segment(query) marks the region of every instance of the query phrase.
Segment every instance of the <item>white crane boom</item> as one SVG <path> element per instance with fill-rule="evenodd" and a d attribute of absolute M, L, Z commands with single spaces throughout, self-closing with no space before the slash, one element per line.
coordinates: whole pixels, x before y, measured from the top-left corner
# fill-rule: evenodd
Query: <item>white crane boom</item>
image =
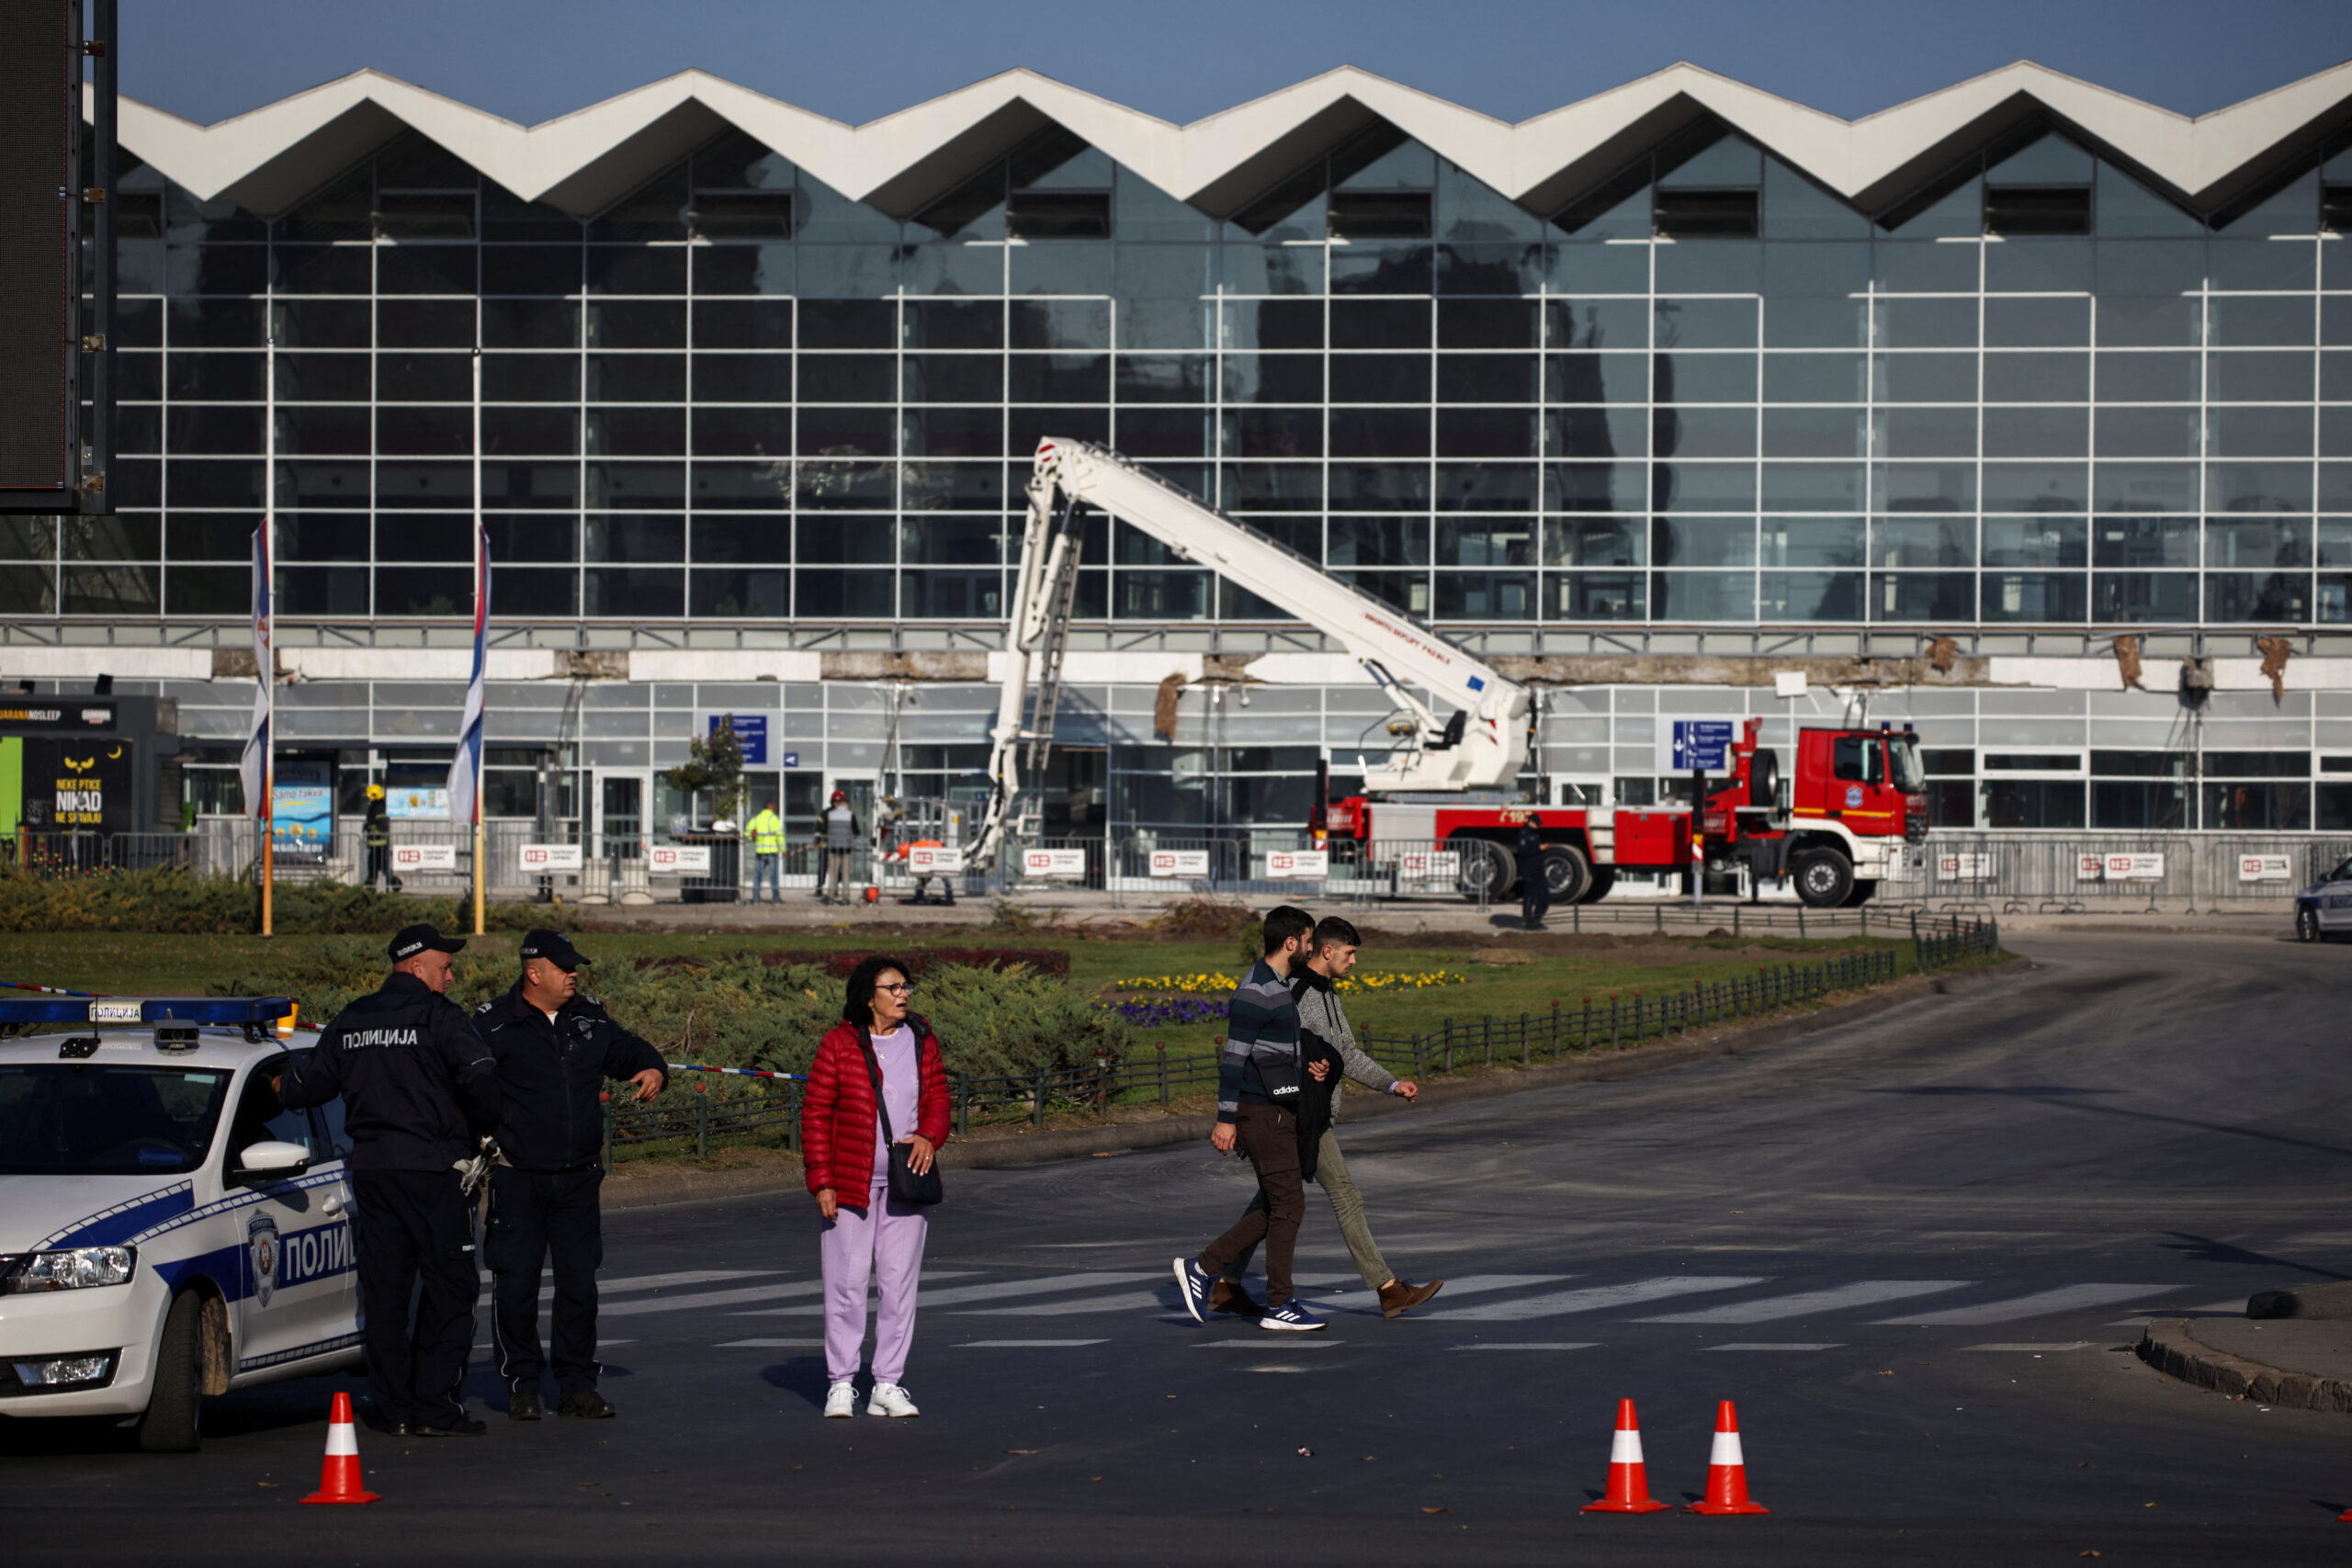
<path fill-rule="evenodd" d="M 975 865 L 991 864 L 1021 799 L 1018 777 L 1041 770 L 1049 752 L 1064 636 L 1075 586 L 1080 539 L 1073 519 L 1078 504 L 1091 505 L 1161 541 L 1181 558 L 1206 566 L 1340 642 L 1407 715 L 1403 745 L 1384 758 L 1363 757 L 1367 792 L 1453 792 L 1510 787 L 1527 761 L 1530 693 L 1473 655 L 1363 591 L 1335 580 L 1317 565 L 1113 451 L 1085 442 L 1048 437 L 1036 449 L 1021 560 L 1011 607 L 1008 655 L 989 770 L 993 793 L 970 858 Z M 1408 688 L 1409 682 L 1455 710 L 1442 722 Z"/>

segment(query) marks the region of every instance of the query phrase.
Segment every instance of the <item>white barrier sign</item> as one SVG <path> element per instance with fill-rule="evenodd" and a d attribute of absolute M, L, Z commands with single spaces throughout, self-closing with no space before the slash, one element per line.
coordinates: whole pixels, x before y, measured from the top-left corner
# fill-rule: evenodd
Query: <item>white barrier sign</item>
<path fill-rule="evenodd" d="M 1395 862 L 1396 873 L 1400 880 L 1410 882 L 1427 881 L 1450 884 L 1458 880 L 1461 871 L 1461 857 L 1457 852 L 1416 852 L 1397 854 Z"/>
<path fill-rule="evenodd" d="M 2096 853 L 2080 853 L 2077 857 L 2076 881 L 2099 881 L 2104 879 L 2106 856 Z"/>
<path fill-rule="evenodd" d="M 947 874 L 963 871 L 963 852 L 960 847 L 938 845 L 912 845 L 908 848 L 906 860 L 909 870 L 916 875 Z"/>
<path fill-rule="evenodd" d="M 391 864 L 394 872 L 438 872 L 454 873 L 457 869 L 457 850 L 453 845 L 397 845 L 391 850 Z"/>
<path fill-rule="evenodd" d="M 1205 877 L 1209 875 L 1210 852 L 1206 851 L 1172 851 L 1158 850 L 1151 852 L 1149 863 L 1149 875 L 1153 877 Z"/>
<path fill-rule="evenodd" d="M 1986 881 L 1993 879 L 1992 856 L 1986 852 L 1940 853 L 1937 859 L 1937 879 L 1947 882 Z"/>
<path fill-rule="evenodd" d="M 579 844 L 537 844 L 524 843 L 518 849 L 518 863 L 520 870 L 529 874 L 582 870 L 583 865 L 583 850 Z"/>
<path fill-rule="evenodd" d="M 649 873 L 655 874 L 708 874 L 711 869 L 711 851 L 709 845 L 652 845 L 648 848 L 646 857 Z"/>
<path fill-rule="evenodd" d="M 2240 855 L 2238 862 L 2238 880 L 2242 883 L 2290 882 L 2293 879 L 2290 857 L 2279 855 Z"/>
<path fill-rule="evenodd" d="M 2109 881 L 2162 881 L 2165 875 L 2165 856 L 2161 853 L 2114 853 L 2105 857 L 2105 878 Z"/>
<path fill-rule="evenodd" d="M 1087 874 L 1087 852 L 1082 849 L 1028 849 L 1023 854 L 1023 874 L 1025 878 L 1035 880 L 1083 880 Z"/>
<path fill-rule="evenodd" d="M 1269 879 L 1321 879 L 1329 876 L 1329 851 L 1269 851 L 1266 857 L 1266 874 Z"/>

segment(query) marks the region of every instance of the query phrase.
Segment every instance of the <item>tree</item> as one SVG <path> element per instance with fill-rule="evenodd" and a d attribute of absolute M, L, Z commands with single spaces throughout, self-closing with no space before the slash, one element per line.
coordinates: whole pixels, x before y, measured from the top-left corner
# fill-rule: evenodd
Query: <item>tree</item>
<path fill-rule="evenodd" d="M 741 745 L 732 728 L 732 714 L 721 716 L 707 737 L 689 737 L 687 761 L 666 772 L 665 778 L 672 786 L 688 795 L 708 791 L 714 820 L 738 817 L 744 792 Z"/>

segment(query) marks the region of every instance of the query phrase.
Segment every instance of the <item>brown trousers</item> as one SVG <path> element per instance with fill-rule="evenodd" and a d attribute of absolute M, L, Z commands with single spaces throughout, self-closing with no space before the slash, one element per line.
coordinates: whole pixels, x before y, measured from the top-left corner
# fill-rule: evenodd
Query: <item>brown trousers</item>
<path fill-rule="evenodd" d="M 1295 1248 L 1306 1210 L 1297 1145 L 1297 1123 L 1294 1112 L 1274 1106 L 1243 1103 L 1237 1112 L 1237 1148 L 1250 1159 L 1259 1179 L 1260 1201 L 1199 1257 L 1199 1267 L 1211 1275 L 1222 1275 L 1228 1265 L 1264 1242 L 1268 1306 L 1279 1306 L 1294 1295 L 1292 1273 Z"/>

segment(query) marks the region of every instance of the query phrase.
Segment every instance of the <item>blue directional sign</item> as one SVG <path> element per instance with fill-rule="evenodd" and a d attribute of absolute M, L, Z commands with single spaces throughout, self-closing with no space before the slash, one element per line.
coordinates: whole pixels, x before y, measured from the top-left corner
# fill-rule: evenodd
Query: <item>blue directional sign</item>
<path fill-rule="evenodd" d="M 768 759 L 767 734 L 768 718 L 766 715 L 712 715 L 707 719 L 707 730 L 715 735 L 724 722 L 731 729 L 738 740 L 743 764 L 749 766 L 766 766 Z"/>
<path fill-rule="evenodd" d="M 1732 771 L 1731 755 L 1737 733 L 1737 719 L 1672 719 L 1661 721 L 1660 761 L 1662 771 L 1679 773 L 1699 771 L 1720 773 Z"/>

